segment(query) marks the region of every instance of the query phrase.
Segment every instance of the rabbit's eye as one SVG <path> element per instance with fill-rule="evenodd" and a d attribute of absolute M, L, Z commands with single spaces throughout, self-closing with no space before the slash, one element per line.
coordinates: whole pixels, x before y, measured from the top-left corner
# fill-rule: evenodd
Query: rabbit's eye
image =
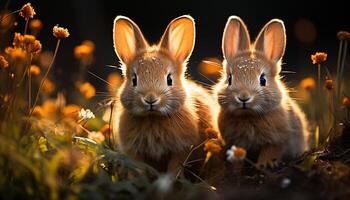
<path fill-rule="evenodd" d="M 172 75 L 169 73 L 167 76 L 167 84 L 168 86 L 172 86 L 172 81 L 173 83 L 172 79 Z"/>
<path fill-rule="evenodd" d="M 231 85 L 232 83 L 232 74 L 229 74 L 228 79 L 228 85 Z"/>
<path fill-rule="evenodd" d="M 265 74 L 264 73 L 260 75 L 260 85 L 262 86 L 266 86 L 266 81 Z"/>
<path fill-rule="evenodd" d="M 135 87 L 137 84 L 137 77 L 135 73 L 133 73 L 132 78 L 132 85 Z"/>

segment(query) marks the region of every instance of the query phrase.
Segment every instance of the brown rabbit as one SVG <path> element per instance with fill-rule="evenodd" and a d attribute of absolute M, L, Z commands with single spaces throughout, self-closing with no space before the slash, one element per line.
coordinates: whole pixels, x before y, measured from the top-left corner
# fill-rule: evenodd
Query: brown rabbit
<path fill-rule="evenodd" d="M 223 76 L 218 84 L 214 87 L 216 97 L 220 105 L 220 112 L 218 118 L 218 125 L 223 138 L 228 146 L 237 145 L 258 153 L 257 164 L 258 167 L 275 167 L 282 158 L 290 158 L 302 154 L 306 147 L 308 133 L 306 126 L 306 121 L 303 113 L 297 105 L 288 95 L 288 91 L 280 79 L 279 74 L 281 70 L 281 60 L 285 50 L 286 42 L 285 28 L 282 20 L 274 19 L 267 23 L 258 36 L 254 44 L 251 45 L 249 34 L 244 22 L 238 16 L 231 16 L 228 20 L 223 35 L 222 46 L 223 54 L 225 59 L 223 63 Z"/>
<path fill-rule="evenodd" d="M 113 113 L 114 137 L 117 148 L 135 159 L 146 162 L 161 171 L 176 173 L 189 152 L 191 145 L 196 146 L 204 140 L 204 129 L 213 126 L 213 114 L 210 108 L 217 105 L 214 99 L 201 87 L 185 77 L 186 65 L 195 44 L 195 27 L 194 20 L 189 16 L 185 15 L 174 19 L 168 26 L 158 45 L 150 46 L 137 25 L 127 17 L 117 16 L 114 22 L 114 45 L 116 53 L 122 63 L 122 69 L 125 80 L 116 96 L 119 100 Z"/>

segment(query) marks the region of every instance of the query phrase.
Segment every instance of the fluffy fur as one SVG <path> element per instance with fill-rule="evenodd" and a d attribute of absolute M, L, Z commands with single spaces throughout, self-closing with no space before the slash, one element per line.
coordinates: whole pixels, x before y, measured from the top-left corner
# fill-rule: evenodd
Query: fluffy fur
<path fill-rule="evenodd" d="M 303 153 L 306 147 L 308 134 L 304 115 L 297 105 L 289 96 L 286 88 L 280 79 L 279 73 L 281 69 L 281 59 L 284 53 L 286 42 L 285 29 L 282 21 L 275 19 L 266 24 L 253 44 L 251 44 L 248 31 L 243 21 L 239 17 L 233 16 L 228 19 L 223 36 L 223 43 L 222 45 L 224 57 L 222 77 L 220 81 L 214 88 L 216 98 L 220 105 L 220 112 L 218 118 L 219 129 L 223 138 L 228 146 L 237 145 L 259 153 L 257 165 L 264 167 L 268 165 L 272 167 L 276 165 L 279 160 L 286 157 L 294 157 Z M 265 80 L 266 85 L 262 84 Z"/>
<path fill-rule="evenodd" d="M 114 30 L 114 44 L 116 53 L 123 64 L 122 68 L 125 80 L 117 95 L 118 102 L 113 113 L 114 126 L 113 131 L 116 147 L 133 158 L 146 162 L 159 170 L 176 173 L 182 163 L 189 152 L 191 145 L 197 145 L 204 140 L 204 130 L 214 125 L 213 114 L 210 108 L 217 104 L 210 95 L 201 87 L 185 77 L 186 63 L 194 47 L 195 35 L 194 20 L 189 16 L 182 16 L 172 21 L 168 26 L 161 40 L 158 45 L 149 46 L 137 25 L 128 18 L 120 16 L 115 19 Z M 155 102 L 151 106 L 148 102 Z"/>

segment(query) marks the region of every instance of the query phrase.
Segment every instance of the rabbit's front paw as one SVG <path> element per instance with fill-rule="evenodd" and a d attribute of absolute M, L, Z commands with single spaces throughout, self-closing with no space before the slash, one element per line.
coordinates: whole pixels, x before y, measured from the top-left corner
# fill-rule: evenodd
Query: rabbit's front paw
<path fill-rule="evenodd" d="M 275 158 L 271 160 L 259 160 L 256 164 L 256 168 L 261 169 L 269 168 L 273 169 L 279 167 L 281 163 L 279 159 Z"/>
<path fill-rule="evenodd" d="M 268 147 L 261 150 L 256 166 L 259 169 L 263 169 L 269 167 L 273 169 L 279 166 L 281 162 L 280 158 L 281 158 L 282 147 L 274 146 L 270 146 L 272 147 Z"/>

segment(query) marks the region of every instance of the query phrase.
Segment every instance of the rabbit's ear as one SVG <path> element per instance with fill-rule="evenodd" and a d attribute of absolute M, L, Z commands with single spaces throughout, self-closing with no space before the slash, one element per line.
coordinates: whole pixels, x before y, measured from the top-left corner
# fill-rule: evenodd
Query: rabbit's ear
<path fill-rule="evenodd" d="M 230 16 L 226 24 L 223 35 L 222 42 L 222 48 L 223 54 L 225 59 L 232 59 L 240 52 L 250 50 L 250 40 L 249 33 L 245 24 L 242 20 L 242 19 L 237 16 Z"/>
<path fill-rule="evenodd" d="M 265 26 L 259 34 L 255 42 L 254 47 L 255 51 L 258 51 L 263 52 L 268 59 L 274 62 L 278 62 L 282 57 L 284 53 L 286 45 L 286 39 L 285 28 L 283 22 L 283 21 L 277 19 L 273 19 L 265 25 Z"/>
<path fill-rule="evenodd" d="M 180 63 L 185 62 L 190 56 L 193 50 L 195 42 L 195 25 L 194 21 L 192 17 L 188 15 L 183 15 L 171 21 L 164 33 L 160 42 L 160 48 L 168 50 L 173 59 Z"/>
<path fill-rule="evenodd" d="M 118 57 L 122 62 L 126 64 L 130 62 L 136 56 L 137 52 L 144 49 L 148 47 L 147 41 L 145 40 L 141 31 L 137 25 L 130 19 L 126 17 L 122 16 L 117 16 L 114 22 L 113 36 L 114 41 L 114 45 L 115 51 Z"/>

